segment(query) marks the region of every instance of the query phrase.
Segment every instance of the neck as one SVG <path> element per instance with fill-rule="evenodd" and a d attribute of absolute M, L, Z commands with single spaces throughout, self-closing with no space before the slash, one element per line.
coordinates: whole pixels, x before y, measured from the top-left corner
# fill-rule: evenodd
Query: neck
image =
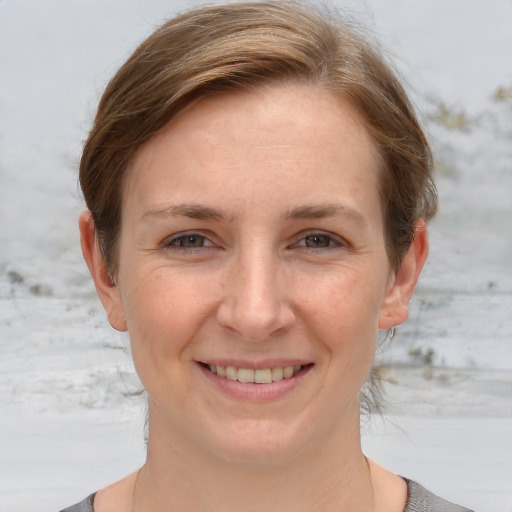
<path fill-rule="evenodd" d="M 359 427 L 359 414 L 348 429 L 344 428 L 332 435 L 332 439 L 317 446 L 309 447 L 283 461 L 272 463 L 244 464 L 232 463 L 201 451 L 194 443 L 175 432 L 167 432 L 164 419 L 153 409 L 151 417 L 147 460 L 139 474 L 134 493 L 134 512 L 169 512 L 174 510 L 211 512 L 221 510 L 228 512 L 258 512 L 263 509 L 267 512 L 318 512 L 369 511 L 375 509 L 372 482 L 369 467 L 361 449 Z"/>

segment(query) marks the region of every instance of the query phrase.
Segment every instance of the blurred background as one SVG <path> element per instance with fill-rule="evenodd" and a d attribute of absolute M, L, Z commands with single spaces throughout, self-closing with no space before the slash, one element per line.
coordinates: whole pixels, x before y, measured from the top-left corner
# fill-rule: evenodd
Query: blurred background
<path fill-rule="evenodd" d="M 0 511 L 6 512 L 58 510 L 136 469 L 144 461 L 144 401 L 127 352 L 128 339 L 109 328 L 80 254 L 77 219 L 84 206 L 77 185 L 76 171 L 81 148 L 103 88 L 138 43 L 175 12 L 201 2 L 166 0 L 0 0 Z M 436 157 L 441 209 L 431 228 L 431 255 L 414 299 L 409 323 L 399 329 L 393 343 L 383 340 L 377 359 L 387 394 L 387 415 L 364 420 L 364 446 L 369 455 L 398 473 L 417 480 L 440 495 L 483 512 L 512 511 L 512 30 L 512 2 L 508 0 L 364 0 L 332 3 L 349 8 L 370 24 L 402 73 L 429 132 Z"/>

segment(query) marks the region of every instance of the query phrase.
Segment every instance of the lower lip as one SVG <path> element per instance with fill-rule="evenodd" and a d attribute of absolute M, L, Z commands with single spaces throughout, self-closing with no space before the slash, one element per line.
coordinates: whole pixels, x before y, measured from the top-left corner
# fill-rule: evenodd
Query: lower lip
<path fill-rule="evenodd" d="M 197 365 L 202 372 L 216 388 L 229 397 L 246 401 L 259 402 L 266 402 L 278 399 L 286 395 L 298 387 L 314 365 L 309 365 L 303 368 L 291 378 L 281 380 L 266 384 L 248 383 L 243 383 L 236 380 L 231 380 L 213 373 L 202 365 Z"/>

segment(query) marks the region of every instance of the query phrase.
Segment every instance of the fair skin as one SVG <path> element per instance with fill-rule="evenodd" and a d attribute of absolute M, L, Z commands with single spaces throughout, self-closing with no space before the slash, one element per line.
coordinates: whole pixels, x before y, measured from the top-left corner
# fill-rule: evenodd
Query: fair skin
<path fill-rule="evenodd" d="M 112 283 L 97 243 L 89 211 L 80 220 L 83 252 L 111 324 L 116 329 L 129 331 L 135 367 L 150 397 L 150 427 L 147 460 L 140 472 L 96 494 L 95 512 L 132 510 L 179 511 L 360 511 L 399 512 L 405 507 L 406 489 L 404 481 L 364 458 L 360 444 L 359 393 L 375 356 L 377 330 L 391 328 L 406 320 L 409 301 L 428 251 L 425 223 L 418 221 L 415 239 L 398 273 L 391 270 L 385 249 L 384 226 L 378 191 L 379 164 L 373 143 L 350 104 L 313 86 L 276 85 L 255 91 L 230 93 L 197 102 L 137 152 L 125 181 L 116 284 Z"/>

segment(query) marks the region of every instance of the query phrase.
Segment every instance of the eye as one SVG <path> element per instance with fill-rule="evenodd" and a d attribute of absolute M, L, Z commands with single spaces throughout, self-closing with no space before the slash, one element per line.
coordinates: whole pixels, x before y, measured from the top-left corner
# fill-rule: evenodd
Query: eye
<path fill-rule="evenodd" d="M 164 243 L 168 248 L 190 249 L 196 249 L 206 247 L 211 247 L 215 245 L 204 236 L 196 233 L 187 233 L 189 234 L 184 234 L 173 237 Z"/>
<path fill-rule="evenodd" d="M 347 247 L 347 243 L 341 237 L 323 232 L 312 232 L 301 235 L 301 237 L 293 246 L 300 249 L 309 250 L 328 250 Z"/>
<path fill-rule="evenodd" d="M 325 248 L 334 245 L 334 243 L 331 237 L 327 235 L 323 234 L 314 234 L 304 237 L 304 246 L 311 248 Z"/>

